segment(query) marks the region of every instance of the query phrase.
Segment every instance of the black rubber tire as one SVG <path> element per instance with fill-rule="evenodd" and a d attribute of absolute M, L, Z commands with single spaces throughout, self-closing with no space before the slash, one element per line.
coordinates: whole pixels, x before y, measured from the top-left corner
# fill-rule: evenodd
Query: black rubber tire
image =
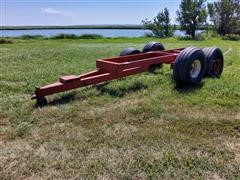
<path fill-rule="evenodd" d="M 125 56 L 129 55 L 140 54 L 141 52 L 141 51 L 131 47 L 127 48 L 126 48 L 122 51 L 121 51 L 119 56 Z"/>
<path fill-rule="evenodd" d="M 37 102 L 36 103 L 38 107 L 42 107 L 47 105 L 48 102 L 46 98 L 44 97 L 38 97 L 36 98 Z"/>
<path fill-rule="evenodd" d="M 142 51 L 144 53 L 150 52 L 153 51 L 158 51 L 165 50 L 164 46 L 160 43 L 158 42 L 151 42 L 146 45 L 144 47 Z M 155 64 L 150 66 L 148 70 L 148 71 L 152 73 L 153 72 L 157 69 L 160 68 L 162 68 L 162 63 L 160 64 Z"/>
<path fill-rule="evenodd" d="M 221 75 L 223 70 L 224 64 L 224 59 L 222 51 L 218 48 L 214 47 L 207 47 L 209 48 L 204 48 L 202 49 L 206 58 L 207 62 L 207 67 L 206 71 L 205 76 L 216 78 L 219 78 Z"/>
<path fill-rule="evenodd" d="M 206 59 L 204 54 L 202 50 L 194 47 L 191 47 L 184 49 L 177 57 L 175 62 L 173 66 L 173 76 L 175 81 L 177 85 L 196 85 L 200 83 L 205 73 L 207 65 Z M 193 78 L 191 75 L 192 64 L 195 60 L 199 60 L 201 65 L 200 68 L 199 72 L 196 77 Z"/>
<path fill-rule="evenodd" d="M 160 43 L 158 42 L 151 42 L 146 45 L 144 47 L 142 51 L 144 53 L 152 51 L 158 51 L 165 50 L 164 46 Z"/>

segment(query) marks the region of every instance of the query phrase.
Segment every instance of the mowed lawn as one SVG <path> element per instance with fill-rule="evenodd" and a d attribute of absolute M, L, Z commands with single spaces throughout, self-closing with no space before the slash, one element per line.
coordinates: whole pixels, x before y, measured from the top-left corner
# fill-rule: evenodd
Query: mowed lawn
<path fill-rule="evenodd" d="M 13 44 L 0 44 L 0 51 L 0 179 L 20 179 L 24 178 L 35 179 L 54 179 L 79 178 L 102 179 L 123 178 L 144 179 L 148 178 L 185 179 L 197 178 L 218 179 L 240 179 L 240 42 L 222 40 L 215 38 L 203 41 L 182 41 L 174 39 L 165 39 L 137 38 L 135 39 L 64 40 L 13 40 Z M 115 56 L 125 47 L 131 46 L 141 49 L 147 43 L 154 40 L 162 42 L 167 49 L 192 46 L 200 47 L 213 46 L 220 47 L 225 54 L 225 62 L 224 71 L 220 79 L 205 78 L 200 86 L 194 87 L 176 88 L 172 76 L 172 71 L 168 64 L 154 73 L 144 73 L 102 84 L 59 94 L 48 97 L 49 105 L 42 108 L 35 107 L 35 102 L 30 97 L 35 85 L 44 85 L 57 80 L 61 75 L 78 74 L 94 70 L 96 59 Z"/>

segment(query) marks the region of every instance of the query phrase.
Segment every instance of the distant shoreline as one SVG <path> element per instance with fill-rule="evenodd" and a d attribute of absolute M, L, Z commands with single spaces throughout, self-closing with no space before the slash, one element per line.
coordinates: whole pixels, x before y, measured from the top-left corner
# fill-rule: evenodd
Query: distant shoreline
<path fill-rule="evenodd" d="M 143 25 L 74 25 L 70 26 L 0 26 L 0 29 L 3 30 L 32 30 L 49 29 L 144 29 Z"/>
<path fill-rule="evenodd" d="M 54 25 L 46 26 L 41 25 L 37 26 L 0 26 L 0 30 L 36 30 L 53 29 L 137 29 L 145 29 L 143 25 L 74 25 L 60 26 Z M 205 26 L 197 28 L 200 30 L 205 30 L 207 27 Z M 180 26 L 178 25 L 176 25 L 175 28 L 175 30 L 181 30 Z M 212 27 L 210 26 L 208 27 L 210 28 Z"/>

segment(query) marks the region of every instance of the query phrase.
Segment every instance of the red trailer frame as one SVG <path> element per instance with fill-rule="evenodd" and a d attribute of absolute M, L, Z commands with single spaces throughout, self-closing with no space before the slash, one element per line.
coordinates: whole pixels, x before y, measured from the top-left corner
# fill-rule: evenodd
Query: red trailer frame
<path fill-rule="evenodd" d="M 59 78 L 59 81 L 52 84 L 41 87 L 37 87 L 35 91 L 35 96 L 32 98 L 37 100 L 49 95 L 61 92 L 78 88 L 90 85 L 98 84 L 99 83 L 132 75 L 144 72 L 149 70 L 150 66 L 154 65 L 158 65 L 163 63 L 170 64 L 174 63 L 175 60 L 178 55 L 185 48 L 180 48 L 178 49 L 167 50 L 159 51 L 154 51 L 146 53 L 142 53 L 134 55 L 123 56 L 117 57 L 112 58 L 100 59 L 96 61 L 96 70 L 88 73 L 77 76 L 73 75 L 64 76 Z"/>
<path fill-rule="evenodd" d="M 100 59 L 96 61 L 96 70 L 88 73 L 76 76 L 77 75 L 72 75 L 60 77 L 58 82 L 41 87 L 37 87 L 33 99 L 37 99 L 37 105 L 41 106 L 47 104 L 47 100 L 45 96 L 65 91 L 96 84 L 144 72 L 150 70 L 158 65 L 164 64 L 171 64 L 173 68 L 173 77 L 177 85 L 195 85 L 200 83 L 203 77 L 209 76 L 210 77 L 220 77 L 223 70 L 224 59 L 222 51 L 216 47 L 209 47 L 200 49 L 195 47 L 181 48 L 169 50 L 165 50 L 164 46 L 160 43 L 156 42 L 150 42 L 143 48 L 142 52 L 133 48 L 126 48 L 121 52 L 119 57 Z"/>

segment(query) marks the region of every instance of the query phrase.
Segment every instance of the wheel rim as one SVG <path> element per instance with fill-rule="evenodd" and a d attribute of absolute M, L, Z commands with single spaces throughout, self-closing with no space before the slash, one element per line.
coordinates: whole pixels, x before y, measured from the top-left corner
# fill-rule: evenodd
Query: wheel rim
<path fill-rule="evenodd" d="M 215 75 L 216 75 L 220 74 L 222 66 L 222 60 L 220 59 L 216 59 L 213 63 L 211 68 L 211 72 Z"/>
<path fill-rule="evenodd" d="M 190 74 L 191 78 L 197 78 L 199 75 L 201 71 L 201 64 L 200 60 L 196 59 L 198 60 L 194 60 L 191 65 L 191 67 Z"/>

